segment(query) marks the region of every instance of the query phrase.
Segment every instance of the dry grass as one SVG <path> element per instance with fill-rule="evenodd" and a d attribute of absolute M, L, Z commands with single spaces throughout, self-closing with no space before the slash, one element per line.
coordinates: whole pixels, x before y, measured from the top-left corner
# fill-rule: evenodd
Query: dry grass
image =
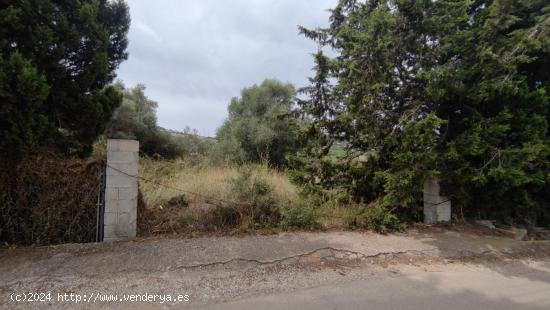
<path fill-rule="evenodd" d="M 321 228 L 336 229 L 363 228 L 371 222 L 375 223 L 382 222 L 381 227 L 385 229 L 385 212 L 374 213 L 372 221 L 367 210 L 378 205 L 378 201 L 370 205 L 343 201 L 327 192 L 327 197 L 298 195 L 299 189 L 289 179 L 285 173 L 261 164 L 253 164 L 242 166 L 214 166 L 207 164 L 193 164 L 181 159 L 169 161 L 141 158 L 139 175 L 154 182 L 140 181 L 140 189 L 146 208 L 150 210 L 151 226 L 147 233 L 193 233 L 197 231 L 206 231 L 230 229 L 237 232 L 255 228 L 278 227 L 284 229 L 317 229 Z M 243 175 L 250 175 L 253 180 L 260 180 L 268 185 L 269 192 L 257 200 L 251 197 L 258 197 L 250 183 L 242 182 Z M 258 212 L 264 212 L 269 218 L 267 225 L 257 218 Z M 250 209 L 245 205 L 253 202 L 259 209 Z"/>
<path fill-rule="evenodd" d="M 255 176 L 259 176 L 267 182 L 273 189 L 273 196 L 281 202 L 289 202 L 298 200 L 297 189 L 282 172 L 268 168 L 266 165 L 251 165 L 246 167 L 228 166 L 192 165 L 183 160 L 159 161 L 141 157 L 139 174 L 143 177 L 157 182 L 167 186 L 160 186 L 151 182 L 140 181 L 140 189 L 143 195 L 144 201 L 148 208 L 158 208 L 174 197 L 184 194 L 191 205 L 208 201 L 206 197 L 231 201 L 236 201 L 235 194 L 231 191 L 229 181 L 237 176 L 242 169 L 250 169 Z M 186 193 L 167 187 L 183 189 Z M 192 192 L 199 195 L 187 193 Z"/>
<path fill-rule="evenodd" d="M 78 159 L 65 159 L 54 152 L 43 150 L 34 154 L 26 156 L 13 165 L 4 164 L 0 168 L 0 231 L 0 240 L 7 243 L 20 244 L 32 244 L 45 245 L 72 242 L 95 242 L 96 232 L 97 197 L 100 187 L 100 175 L 102 164 L 102 158 L 92 157 L 86 160 Z"/>

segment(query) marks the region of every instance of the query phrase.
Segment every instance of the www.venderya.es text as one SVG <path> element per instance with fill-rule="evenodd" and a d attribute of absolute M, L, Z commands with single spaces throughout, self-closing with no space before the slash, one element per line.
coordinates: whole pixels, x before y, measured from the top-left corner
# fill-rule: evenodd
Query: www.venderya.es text
<path fill-rule="evenodd" d="M 174 294 L 140 293 L 125 294 L 107 293 L 96 292 L 82 293 L 76 293 L 72 292 L 68 293 L 36 292 L 15 293 L 16 292 L 10 294 L 10 302 L 21 302 L 38 303 L 45 302 L 49 303 L 56 302 L 87 303 L 106 303 L 129 302 L 157 303 L 160 304 L 169 303 L 190 302 L 190 295 L 186 294 Z"/>

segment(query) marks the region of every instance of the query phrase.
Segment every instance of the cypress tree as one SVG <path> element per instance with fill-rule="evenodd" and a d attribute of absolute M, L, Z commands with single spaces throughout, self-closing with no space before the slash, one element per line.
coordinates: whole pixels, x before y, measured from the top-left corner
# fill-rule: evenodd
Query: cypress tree
<path fill-rule="evenodd" d="M 115 71 L 120 63 L 127 58 L 127 34 L 130 22 L 128 8 L 124 1 L 93 0 L 86 1 L 22 0 L 18 1 L 1 1 L 0 7 L 0 152 L 5 157 L 14 157 L 43 146 L 52 147 L 68 155 L 76 154 L 83 156 L 90 153 L 92 144 L 98 135 L 103 133 L 113 111 L 122 101 L 121 95 L 109 85 L 115 76 Z"/>

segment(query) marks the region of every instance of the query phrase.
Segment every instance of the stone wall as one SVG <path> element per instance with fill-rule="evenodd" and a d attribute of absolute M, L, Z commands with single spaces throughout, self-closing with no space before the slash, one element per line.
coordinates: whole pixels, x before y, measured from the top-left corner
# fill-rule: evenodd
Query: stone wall
<path fill-rule="evenodd" d="M 132 176 L 138 176 L 139 142 L 134 140 L 113 139 L 109 139 L 107 143 L 107 156 L 106 179 L 104 224 L 104 241 L 113 241 L 130 239 L 136 236 L 137 205 L 138 187 L 137 178 Z"/>

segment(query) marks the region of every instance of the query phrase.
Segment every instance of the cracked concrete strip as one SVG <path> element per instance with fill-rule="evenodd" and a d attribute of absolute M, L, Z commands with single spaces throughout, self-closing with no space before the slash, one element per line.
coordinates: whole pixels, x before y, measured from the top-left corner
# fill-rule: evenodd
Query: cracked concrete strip
<path fill-rule="evenodd" d="M 390 255 L 419 254 L 423 254 L 427 252 L 438 250 L 435 248 L 421 251 L 415 250 L 407 250 L 395 252 L 380 252 L 375 254 L 369 255 L 359 252 L 346 249 L 341 249 L 330 247 L 322 247 L 311 251 L 281 258 L 273 260 L 263 261 L 255 259 L 239 258 L 232 258 L 228 260 L 201 264 L 177 266 L 175 269 L 187 269 L 204 268 L 219 265 L 226 265 L 231 263 L 240 261 L 242 262 L 255 263 L 259 265 L 267 265 L 281 263 L 285 261 L 314 255 L 322 251 L 328 250 L 335 252 L 355 255 L 358 256 L 350 259 L 361 259 L 374 258 L 385 255 Z M 339 257 L 344 259 L 347 257 Z"/>
<path fill-rule="evenodd" d="M 167 265 L 173 268 L 191 268 L 210 265 L 217 265 L 236 261 L 261 263 L 266 262 L 276 262 L 297 256 L 307 255 L 320 249 L 338 249 L 353 252 L 359 256 L 369 257 L 392 253 L 420 251 L 428 252 L 432 255 L 454 256 L 463 254 L 456 252 L 468 250 L 475 253 L 488 250 L 487 245 L 489 240 L 474 240 L 454 250 L 450 245 L 461 237 L 441 234 L 434 239 L 434 236 L 418 234 L 412 236 L 400 235 L 390 235 L 384 236 L 368 233 L 338 232 L 334 233 L 290 233 L 270 236 L 226 237 L 187 239 L 158 239 L 108 244 L 69 245 L 34 249 L 24 249 L 20 252 L 14 250 L 7 258 L 5 253 L 0 255 L 0 269 L 0 273 L 11 273 L 8 269 L 15 270 L 10 267 L 17 263 L 18 269 L 34 275 L 44 273 L 50 275 L 58 273 L 67 274 L 74 270 L 81 274 L 95 275 L 112 272 L 130 272 L 134 270 L 146 270 L 157 271 L 166 270 Z M 15 272 L 13 276 L 21 276 L 21 272 Z"/>

